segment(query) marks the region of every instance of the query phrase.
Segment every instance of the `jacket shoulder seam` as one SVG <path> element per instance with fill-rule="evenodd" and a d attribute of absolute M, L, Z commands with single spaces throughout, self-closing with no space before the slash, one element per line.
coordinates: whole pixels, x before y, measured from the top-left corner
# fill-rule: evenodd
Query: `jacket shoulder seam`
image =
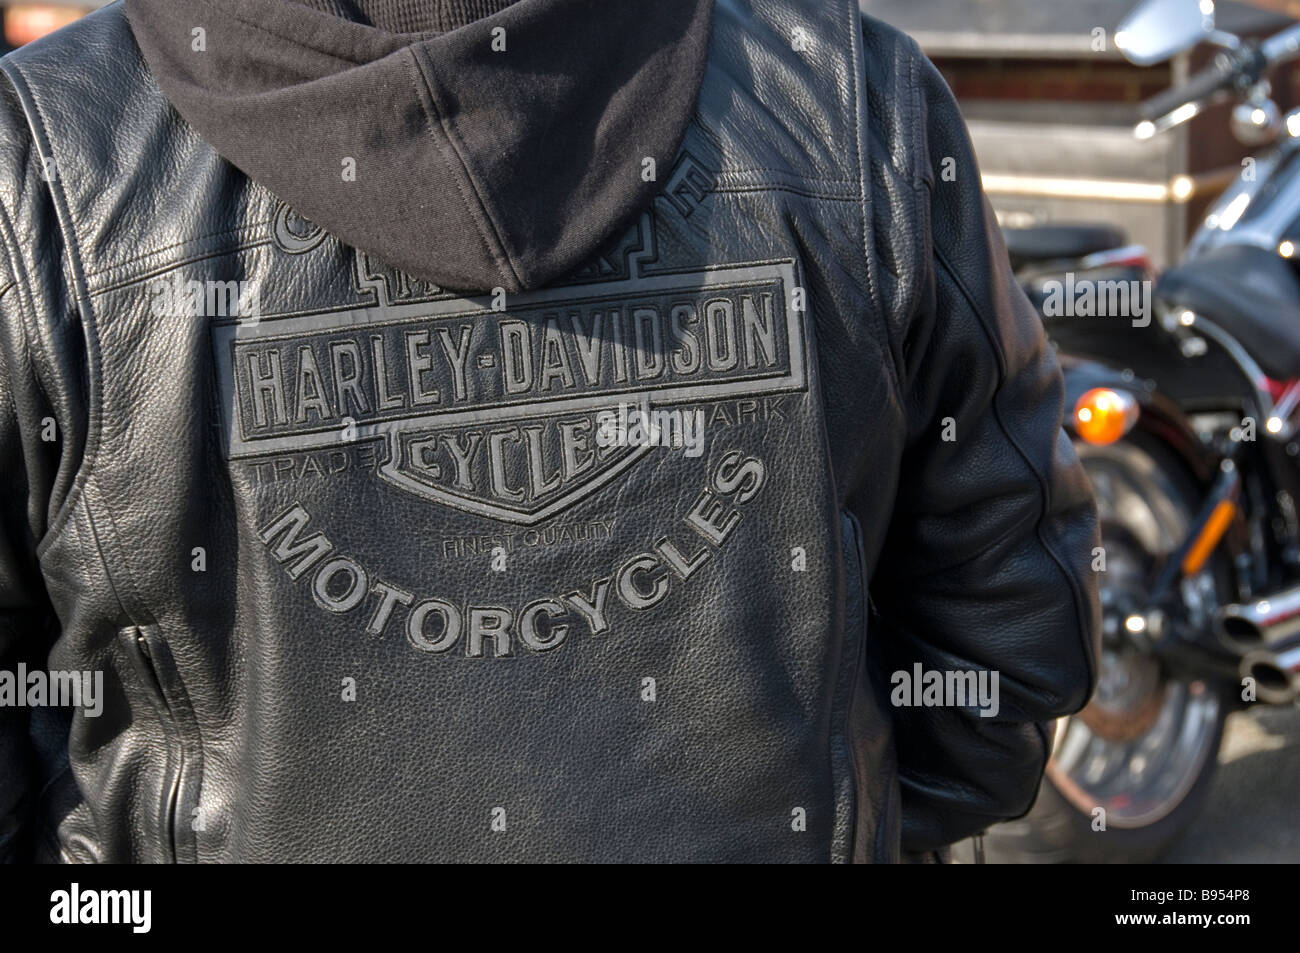
<path fill-rule="evenodd" d="M 905 395 L 901 342 L 886 315 L 884 298 L 876 282 L 873 263 L 875 232 L 871 219 L 873 191 L 868 150 L 870 143 L 870 113 L 867 95 L 865 34 L 868 17 L 863 17 L 855 3 L 850 3 L 852 78 L 854 89 L 855 147 L 859 185 L 859 208 L 863 264 L 870 304 L 885 337 L 888 359 L 885 363 L 889 370 L 895 398 L 902 403 Z"/>

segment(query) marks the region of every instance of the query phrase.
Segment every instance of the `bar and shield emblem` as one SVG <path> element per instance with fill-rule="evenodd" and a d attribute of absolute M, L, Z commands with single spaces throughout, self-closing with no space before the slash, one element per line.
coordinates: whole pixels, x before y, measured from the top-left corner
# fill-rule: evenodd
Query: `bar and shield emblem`
<path fill-rule="evenodd" d="M 511 295 L 502 309 L 489 298 L 444 297 L 437 300 L 213 323 L 213 333 L 227 454 L 233 460 L 341 446 L 352 441 L 383 441 L 382 478 L 405 491 L 458 510 L 516 524 L 536 524 L 599 491 L 656 447 L 599 445 L 597 416 L 627 404 L 656 408 L 684 408 L 722 399 L 803 390 L 807 372 L 807 310 L 797 303 L 794 262 L 782 261 L 643 275 Z"/>

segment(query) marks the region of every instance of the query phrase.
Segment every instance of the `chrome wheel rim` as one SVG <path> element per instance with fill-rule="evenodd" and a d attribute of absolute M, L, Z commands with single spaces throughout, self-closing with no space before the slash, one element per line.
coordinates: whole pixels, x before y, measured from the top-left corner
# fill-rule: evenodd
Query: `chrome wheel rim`
<path fill-rule="evenodd" d="M 1054 752 L 1047 769 L 1051 782 L 1078 811 L 1095 816 L 1095 809 L 1104 808 L 1107 827 L 1132 828 L 1147 826 L 1170 814 L 1185 797 L 1214 751 L 1220 701 L 1202 680 L 1170 678 L 1155 659 L 1142 653 L 1124 636 L 1123 619 L 1142 607 L 1155 567 L 1182 541 L 1194 516 L 1182 506 L 1176 489 L 1150 456 L 1133 444 L 1121 443 L 1105 447 L 1078 447 L 1096 495 L 1107 568 L 1099 574 L 1105 632 L 1097 690 L 1084 713 L 1057 721 Z M 1211 572 L 1183 579 L 1181 593 L 1191 625 L 1208 624 L 1219 600 Z"/>

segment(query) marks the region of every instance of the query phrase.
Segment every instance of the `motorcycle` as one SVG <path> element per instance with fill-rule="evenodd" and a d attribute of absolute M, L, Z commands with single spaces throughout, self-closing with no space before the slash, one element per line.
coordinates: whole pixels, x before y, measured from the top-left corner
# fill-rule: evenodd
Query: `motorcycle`
<path fill-rule="evenodd" d="M 1134 8 L 1114 36 L 1121 53 L 1138 65 L 1154 64 L 1207 41 L 1218 48 L 1210 66 L 1141 105 L 1135 135 L 1145 139 L 1180 125 L 1218 102 L 1235 100 L 1230 122 L 1237 139 L 1260 151 L 1208 212 L 1179 262 L 1151 282 L 1145 255 L 1113 230 L 1072 226 L 1040 234 L 1007 234 L 1016 272 L 1040 309 L 1065 371 L 1071 437 L 1096 492 L 1103 544 L 1094 554 L 1103 607 L 1103 650 L 1097 690 L 1084 711 L 1057 723 L 1053 751 L 1037 802 L 1027 816 L 988 831 L 987 858 L 1005 862 L 1145 862 L 1159 857 L 1186 832 L 1208 794 L 1227 715 L 1255 704 L 1293 705 L 1300 699 L 1300 278 L 1300 109 L 1284 116 L 1270 98 L 1269 75 L 1278 65 L 1300 56 L 1300 24 L 1258 42 L 1217 30 L 1211 0 L 1147 0 Z"/>

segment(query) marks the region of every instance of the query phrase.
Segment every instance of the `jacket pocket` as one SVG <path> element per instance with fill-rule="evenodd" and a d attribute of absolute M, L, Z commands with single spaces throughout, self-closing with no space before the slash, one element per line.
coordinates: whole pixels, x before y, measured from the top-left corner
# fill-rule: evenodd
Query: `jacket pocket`
<path fill-rule="evenodd" d="M 171 862 L 197 862 L 197 853 L 194 834 L 201 826 L 197 810 L 198 776 L 201 762 L 196 720 L 180 678 L 169 646 L 153 626 L 137 626 L 128 631 L 130 653 L 138 677 L 165 735 L 166 759 L 155 816 L 155 833 L 162 858 Z"/>
<path fill-rule="evenodd" d="M 840 657 L 840 669 L 836 681 L 832 736 L 832 769 L 836 795 L 836 816 L 831 859 L 836 862 L 850 862 L 856 854 L 855 843 L 860 836 L 861 799 L 868 795 L 864 789 L 864 766 L 860 761 L 854 743 L 853 709 L 860 677 L 865 631 L 865 594 L 860 524 L 852 514 L 842 510 L 840 517 L 840 530 L 845 583 L 844 598 L 845 604 L 844 627 Z"/>

